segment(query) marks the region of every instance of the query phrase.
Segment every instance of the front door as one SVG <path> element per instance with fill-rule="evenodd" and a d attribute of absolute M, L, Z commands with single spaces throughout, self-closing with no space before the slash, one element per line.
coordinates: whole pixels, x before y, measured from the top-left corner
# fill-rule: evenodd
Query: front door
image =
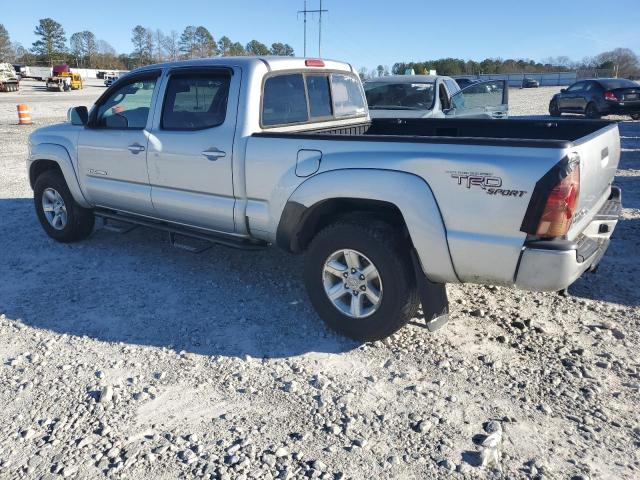
<path fill-rule="evenodd" d="M 80 183 L 87 199 L 94 205 L 138 214 L 153 215 L 146 159 L 149 131 L 151 121 L 149 113 L 155 97 L 157 83 L 160 72 L 156 71 L 133 77 L 117 85 L 100 99 L 92 112 L 88 125 L 79 134 L 78 145 L 79 175 L 83 178 Z"/>
<path fill-rule="evenodd" d="M 585 85 L 585 82 L 577 82 L 568 88 L 560 95 L 559 102 L 559 106 L 561 110 L 566 111 L 574 111 L 578 110 L 579 98 Z"/>
<path fill-rule="evenodd" d="M 223 68 L 182 67 L 171 70 L 164 81 L 163 98 L 157 100 L 157 110 L 162 112 L 154 120 L 154 125 L 150 135 L 147 160 L 152 202 L 159 218 L 192 226 L 223 232 L 234 232 L 233 212 L 235 204 L 232 173 L 233 147 L 235 131 L 237 106 L 242 71 Z"/>
<path fill-rule="evenodd" d="M 451 98 L 451 108 L 445 113 L 448 118 L 491 118 L 495 119 L 506 118 L 508 115 L 508 88 L 506 80 L 493 80 L 475 83 L 455 93 Z"/>

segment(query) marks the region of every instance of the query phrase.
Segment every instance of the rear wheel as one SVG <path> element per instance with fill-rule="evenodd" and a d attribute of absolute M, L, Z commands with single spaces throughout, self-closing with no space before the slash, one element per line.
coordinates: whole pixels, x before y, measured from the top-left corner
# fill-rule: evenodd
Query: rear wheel
<path fill-rule="evenodd" d="M 84 208 L 77 204 L 73 198 L 61 173 L 54 170 L 48 170 L 41 174 L 37 179 L 34 186 L 34 202 L 38 218 L 45 232 L 52 238 L 60 242 L 71 242 L 81 240 L 89 236 L 93 229 L 95 219 L 92 211 Z"/>
<path fill-rule="evenodd" d="M 411 260 L 408 254 L 410 246 L 390 225 L 373 219 L 368 221 L 345 220 L 334 223 L 318 233 L 311 243 L 306 254 L 304 275 L 305 283 L 311 302 L 319 315 L 329 327 L 342 334 L 360 341 L 370 341 L 384 338 L 394 333 L 407 323 L 416 313 L 419 302 Z"/>
<path fill-rule="evenodd" d="M 549 112 L 551 116 L 556 117 L 560 117 L 561 113 L 557 100 L 551 100 L 550 104 L 549 105 Z"/>
<path fill-rule="evenodd" d="M 591 102 L 586 106 L 585 111 L 585 116 L 590 119 L 598 119 L 602 116 L 598 110 L 597 106 L 592 102 Z"/>

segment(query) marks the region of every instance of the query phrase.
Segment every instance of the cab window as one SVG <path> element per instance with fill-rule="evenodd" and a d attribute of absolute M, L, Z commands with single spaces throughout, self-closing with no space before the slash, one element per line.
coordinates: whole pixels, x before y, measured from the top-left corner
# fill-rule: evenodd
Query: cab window
<path fill-rule="evenodd" d="M 265 82 L 263 95 L 262 122 L 265 126 L 300 123 L 308 121 L 308 115 L 304 80 L 302 74 L 287 74 L 269 77 Z"/>
<path fill-rule="evenodd" d="M 150 110 L 153 93 L 157 82 L 157 78 L 146 78 L 144 79 L 134 80 L 121 85 L 111 93 L 107 99 L 100 104 L 96 115 L 95 126 L 99 128 L 126 129 L 142 129 L 146 126 Z"/>

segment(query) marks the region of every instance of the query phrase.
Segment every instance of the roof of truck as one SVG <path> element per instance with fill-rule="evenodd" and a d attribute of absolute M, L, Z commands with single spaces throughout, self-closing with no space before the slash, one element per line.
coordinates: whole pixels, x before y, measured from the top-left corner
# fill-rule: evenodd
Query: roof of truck
<path fill-rule="evenodd" d="M 219 57 L 168 62 L 141 67 L 132 71 L 131 73 L 163 68 L 194 66 L 212 66 L 221 65 L 226 66 L 231 65 L 249 68 L 254 68 L 262 64 L 266 66 L 268 70 L 312 69 L 317 68 L 355 72 L 352 66 L 348 63 L 325 59 L 321 59 L 324 63 L 324 67 L 306 66 L 305 60 L 319 60 L 314 58 L 310 58 L 283 56 L 228 56 L 226 57 Z"/>

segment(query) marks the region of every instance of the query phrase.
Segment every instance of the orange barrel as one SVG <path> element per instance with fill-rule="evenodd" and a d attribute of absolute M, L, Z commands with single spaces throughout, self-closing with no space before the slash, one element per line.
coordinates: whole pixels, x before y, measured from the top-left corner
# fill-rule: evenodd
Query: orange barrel
<path fill-rule="evenodd" d="M 19 104 L 18 106 L 17 104 L 18 118 L 19 120 L 18 124 L 21 125 L 30 125 L 34 122 L 32 122 L 30 113 L 28 105 L 24 104 Z"/>

